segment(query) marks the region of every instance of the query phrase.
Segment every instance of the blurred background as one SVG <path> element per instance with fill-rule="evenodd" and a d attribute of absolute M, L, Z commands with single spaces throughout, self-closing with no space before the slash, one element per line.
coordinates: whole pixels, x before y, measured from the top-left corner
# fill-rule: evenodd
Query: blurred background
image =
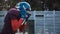
<path fill-rule="evenodd" d="M 28 24 L 23 33 L 24 34 L 60 34 L 60 0 L 0 0 L 0 32 L 4 24 L 4 19 L 7 13 L 10 8 L 15 7 L 18 2 L 25 1 L 30 3 L 32 10 L 30 13 L 32 14 L 30 18 L 29 19 Z"/>
<path fill-rule="evenodd" d="M 60 9 L 60 0 L 0 0 L 0 10 L 8 10 L 10 8 L 15 6 L 18 2 L 25 1 L 29 2 L 32 8 L 32 10 L 39 10 L 37 11 L 42 10 L 50 10 L 50 11 L 54 10 L 59 11 Z M 13 4 L 13 5 L 12 6 L 12 4 Z"/>

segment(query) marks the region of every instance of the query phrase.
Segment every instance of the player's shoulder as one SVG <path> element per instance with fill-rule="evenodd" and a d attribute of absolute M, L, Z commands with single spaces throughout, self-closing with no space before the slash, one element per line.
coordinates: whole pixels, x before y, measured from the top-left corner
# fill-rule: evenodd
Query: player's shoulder
<path fill-rule="evenodd" d="M 19 12 L 16 8 L 12 8 L 10 9 L 9 9 L 8 13 L 11 14 L 19 14 Z"/>
<path fill-rule="evenodd" d="M 10 13 L 11 12 L 20 12 L 15 8 L 11 8 L 11 10 L 10 8 L 8 12 Z"/>
<path fill-rule="evenodd" d="M 18 11 L 16 8 L 11 8 L 10 7 L 9 12 L 13 11 L 11 12 Z"/>

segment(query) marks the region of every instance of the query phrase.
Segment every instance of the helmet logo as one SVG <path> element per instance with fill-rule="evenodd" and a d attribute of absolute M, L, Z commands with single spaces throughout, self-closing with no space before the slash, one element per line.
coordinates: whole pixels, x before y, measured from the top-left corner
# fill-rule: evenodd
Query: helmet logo
<path fill-rule="evenodd" d="M 23 4 L 23 8 L 25 11 L 26 8 Z"/>

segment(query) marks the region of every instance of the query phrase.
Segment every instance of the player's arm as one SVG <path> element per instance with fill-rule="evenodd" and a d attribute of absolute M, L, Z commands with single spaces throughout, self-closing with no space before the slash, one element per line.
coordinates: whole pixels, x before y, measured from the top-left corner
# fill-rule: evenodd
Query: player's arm
<path fill-rule="evenodd" d="M 9 17 L 11 21 L 11 26 L 13 31 L 15 32 L 21 25 L 23 21 L 23 19 L 19 17 L 19 12 L 15 10 L 13 10 L 9 12 Z"/>
<path fill-rule="evenodd" d="M 21 25 L 23 21 L 23 19 L 19 19 L 19 20 L 16 19 L 12 19 L 11 22 L 12 27 L 13 31 L 16 31 Z"/>

